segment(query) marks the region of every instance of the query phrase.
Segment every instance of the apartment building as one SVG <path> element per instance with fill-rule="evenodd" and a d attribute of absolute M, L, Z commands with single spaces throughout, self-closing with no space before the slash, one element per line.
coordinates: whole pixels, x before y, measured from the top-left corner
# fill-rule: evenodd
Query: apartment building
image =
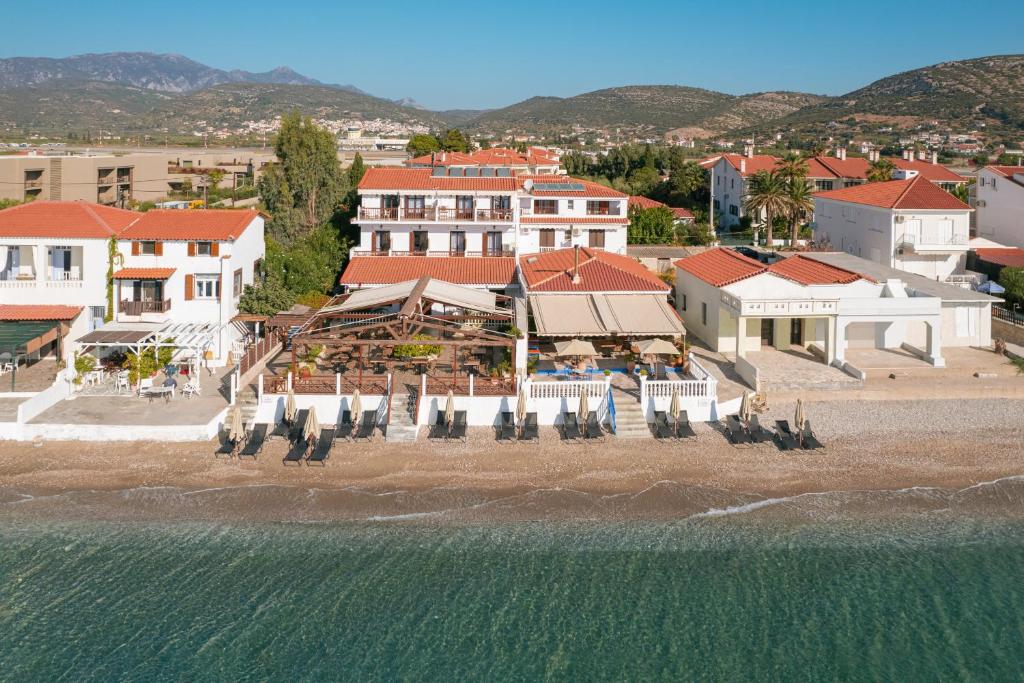
<path fill-rule="evenodd" d="M 969 229 L 972 208 L 915 171 L 896 171 L 904 179 L 866 184 L 815 194 L 815 240 L 829 243 L 834 248 L 900 270 L 943 281 L 954 273 L 963 272 L 969 247 Z"/>
<path fill-rule="evenodd" d="M 561 173 L 560 156 L 543 148 L 529 147 L 522 153 L 514 149 L 497 147 L 468 153 L 450 152 L 440 152 L 413 158 L 404 162 L 408 168 L 428 168 L 436 166 L 443 166 L 452 169 L 505 168 L 517 173 L 540 175 L 549 175 Z"/>
<path fill-rule="evenodd" d="M 1006 246 L 1024 247 L 1024 166 L 986 166 L 979 171 L 976 188 L 976 219 L 978 236 Z"/>
<path fill-rule="evenodd" d="M 0 198 L 19 200 L 83 201 L 108 206 L 126 206 L 129 200 L 143 201 L 166 197 L 169 190 L 167 161 L 163 155 L 150 154 L 112 155 L 65 155 L 55 156 L 29 153 L 24 155 L 0 156 Z"/>

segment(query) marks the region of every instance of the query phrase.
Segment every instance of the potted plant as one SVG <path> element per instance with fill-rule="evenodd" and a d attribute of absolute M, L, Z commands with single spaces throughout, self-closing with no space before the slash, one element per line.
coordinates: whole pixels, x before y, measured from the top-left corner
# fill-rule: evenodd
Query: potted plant
<path fill-rule="evenodd" d="M 635 354 L 631 351 L 627 351 L 624 356 L 626 363 L 626 368 L 628 373 L 632 374 L 636 367 L 636 358 Z"/>
<path fill-rule="evenodd" d="M 606 376 L 604 377 L 608 377 L 612 374 L 610 369 L 605 369 L 602 373 Z"/>
<path fill-rule="evenodd" d="M 648 372 L 647 368 L 641 368 L 639 372 L 640 376 L 642 377 L 646 377 L 648 376 Z"/>
<path fill-rule="evenodd" d="M 497 367 L 492 367 L 489 371 L 489 375 L 491 384 L 496 386 L 498 383 L 499 371 Z"/>

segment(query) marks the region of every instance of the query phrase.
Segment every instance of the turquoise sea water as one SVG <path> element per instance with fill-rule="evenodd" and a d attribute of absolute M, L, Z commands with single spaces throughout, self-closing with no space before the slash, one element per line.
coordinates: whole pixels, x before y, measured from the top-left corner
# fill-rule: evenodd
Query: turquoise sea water
<path fill-rule="evenodd" d="M 1024 666 L 1024 522 L 910 515 L 886 521 L 722 516 L 671 522 L 533 522 L 458 524 L 351 522 L 322 524 L 108 521 L 62 521 L 11 517 L 0 523 L 0 681 L 212 680 L 888 680 L 1020 680 Z"/>

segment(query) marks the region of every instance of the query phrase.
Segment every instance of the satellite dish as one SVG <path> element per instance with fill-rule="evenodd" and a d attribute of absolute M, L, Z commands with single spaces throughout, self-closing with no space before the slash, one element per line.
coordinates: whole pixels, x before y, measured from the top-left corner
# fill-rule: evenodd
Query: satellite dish
<path fill-rule="evenodd" d="M 528 192 L 532 191 L 535 182 L 531 179 L 526 179 L 523 184 L 524 190 Z"/>

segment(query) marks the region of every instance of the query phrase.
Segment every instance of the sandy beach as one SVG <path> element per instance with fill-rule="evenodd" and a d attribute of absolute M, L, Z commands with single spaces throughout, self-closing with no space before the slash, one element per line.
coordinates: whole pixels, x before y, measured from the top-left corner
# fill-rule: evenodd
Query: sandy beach
<path fill-rule="evenodd" d="M 379 438 L 373 443 L 338 443 L 325 467 L 281 465 L 287 445 L 281 440 L 269 442 L 257 462 L 213 458 L 214 443 L 0 443 L 0 501 L 5 511 L 37 509 L 66 514 L 68 505 L 89 515 L 182 515 L 303 520 L 370 518 L 475 510 L 515 518 L 612 516 L 666 518 L 778 498 L 843 493 L 934 489 L 952 494 L 986 482 L 1013 481 L 1024 472 L 1024 401 L 906 401 L 902 402 L 834 401 L 808 404 L 807 413 L 827 449 L 820 451 L 780 452 L 773 444 L 735 448 L 711 425 L 697 425 L 697 438 L 678 442 L 609 439 L 600 443 L 562 443 L 553 429 L 543 430 L 540 444 L 497 445 L 490 430 L 473 430 L 467 443 L 386 444 Z M 762 415 L 762 422 L 791 417 L 789 407 L 780 404 L 778 412 Z M 1007 500 L 1004 490 L 995 499 L 1010 512 L 1022 501 Z"/>

